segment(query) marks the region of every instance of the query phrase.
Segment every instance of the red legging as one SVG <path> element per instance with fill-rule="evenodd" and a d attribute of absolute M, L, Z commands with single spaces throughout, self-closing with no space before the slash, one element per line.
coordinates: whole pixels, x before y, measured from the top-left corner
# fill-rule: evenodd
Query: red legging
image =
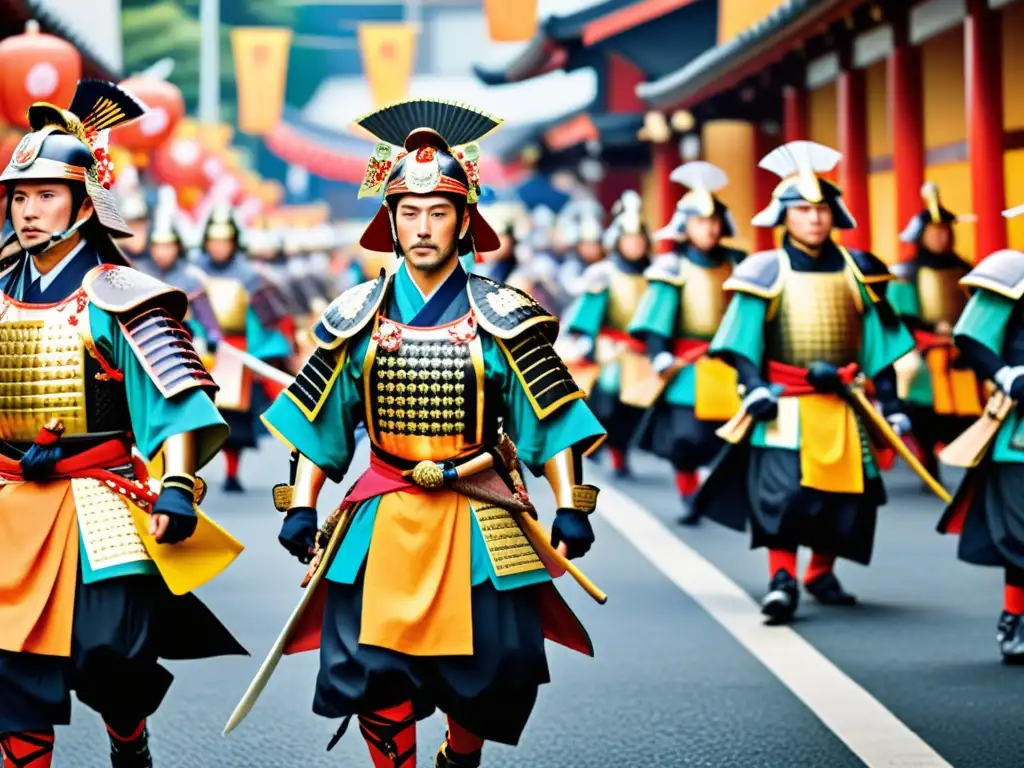
<path fill-rule="evenodd" d="M 3 768 L 50 768 L 52 759 L 54 740 L 54 730 L 43 731 L 23 732 L 0 735 L 0 752 L 3 756 Z"/>

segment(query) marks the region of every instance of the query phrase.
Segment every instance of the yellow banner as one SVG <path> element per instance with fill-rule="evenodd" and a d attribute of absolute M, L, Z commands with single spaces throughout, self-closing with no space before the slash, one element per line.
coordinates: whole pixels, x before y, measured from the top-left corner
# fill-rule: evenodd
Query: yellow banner
<path fill-rule="evenodd" d="M 359 25 L 358 33 L 364 72 L 369 81 L 375 110 L 408 98 L 408 90 L 413 68 L 416 43 L 416 25 L 405 23 L 368 23 Z"/>
<path fill-rule="evenodd" d="M 285 28 L 253 27 L 235 27 L 231 32 L 238 96 L 238 123 L 240 131 L 256 135 L 266 135 L 280 122 L 283 108 L 292 30 Z"/>
<path fill-rule="evenodd" d="M 484 0 L 484 4 L 490 39 L 495 42 L 520 42 L 529 40 L 534 36 L 537 24 L 538 4 L 537 0 L 519 0 L 515 3 L 510 0 Z"/>

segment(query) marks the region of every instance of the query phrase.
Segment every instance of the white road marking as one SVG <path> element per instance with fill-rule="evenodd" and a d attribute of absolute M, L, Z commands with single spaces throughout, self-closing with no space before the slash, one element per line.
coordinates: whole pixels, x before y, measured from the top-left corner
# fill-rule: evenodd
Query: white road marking
<path fill-rule="evenodd" d="M 791 628 L 783 626 L 765 626 L 759 606 L 741 587 L 680 539 L 652 514 L 609 483 L 603 483 L 597 513 L 610 524 L 665 576 L 691 597 L 812 711 L 815 715 L 867 765 L 873 768 L 953 768 L 950 764 L 892 713 Z M 609 602 L 614 603 L 615 595 L 610 593 Z"/>

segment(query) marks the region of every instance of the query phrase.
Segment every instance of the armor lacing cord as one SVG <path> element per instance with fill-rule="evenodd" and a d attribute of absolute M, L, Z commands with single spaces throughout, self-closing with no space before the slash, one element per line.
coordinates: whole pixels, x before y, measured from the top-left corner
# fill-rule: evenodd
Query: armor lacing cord
<path fill-rule="evenodd" d="M 0 735 L 0 755 L 3 759 L 3 768 L 50 768 L 51 764 L 54 745 L 54 730 L 43 731 L 21 732 Z"/>
<path fill-rule="evenodd" d="M 416 745 L 416 720 L 411 701 L 401 705 L 358 716 L 360 729 L 368 747 L 375 768 L 410 768 L 415 765 Z M 342 733 L 347 724 L 347 720 L 338 731 Z M 332 739 L 332 745 L 337 742 Z"/>

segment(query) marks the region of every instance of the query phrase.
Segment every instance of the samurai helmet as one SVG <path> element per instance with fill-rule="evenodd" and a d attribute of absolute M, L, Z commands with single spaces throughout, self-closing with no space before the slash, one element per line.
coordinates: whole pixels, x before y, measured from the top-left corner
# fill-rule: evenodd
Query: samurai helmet
<path fill-rule="evenodd" d="M 46 102 L 37 102 L 28 107 L 28 119 L 32 130 L 21 139 L 0 179 L 10 193 L 19 181 L 55 180 L 70 185 L 78 205 L 72 213 L 72 224 L 63 232 L 54 234 L 45 244 L 33 247 L 32 252 L 38 254 L 65 240 L 95 218 L 99 230 L 105 235 L 106 243 L 94 242 L 104 261 L 126 264 L 127 260 L 108 239 L 133 236 L 132 231 L 118 210 L 111 188 L 114 180 L 113 165 L 106 151 L 109 130 L 142 117 L 145 107 L 132 96 L 113 83 L 94 79 L 84 79 L 79 82 L 71 104 L 67 110 Z M 96 215 L 77 224 L 73 223 L 86 196 L 92 201 Z"/>
<path fill-rule="evenodd" d="M 576 246 L 582 242 L 593 243 L 601 243 L 604 231 L 604 210 L 598 201 L 592 198 L 577 198 L 566 204 L 558 216 L 557 226 L 562 242 L 568 247 Z"/>
<path fill-rule="evenodd" d="M 728 185 L 728 176 L 718 167 L 702 160 L 684 164 L 676 168 L 670 175 L 670 180 L 689 189 L 678 201 L 673 215 L 668 224 L 654 233 L 654 240 L 675 240 L 684 236 L 686 222 L 690 216 L 708 217 L 717 216 L 722 220 L 722 237 L 734 237 L 736 233 L 735 223 L 729 209 L 713 194 Z"/>
<path fill-rule="evenodd" d="M 234 241 L 237 246 L 240 242 L 243 229 L 235 217 L 233 208 L 229 202 L 221 201 L 214 204 L 204 225 L 202 237 L 202 245 L 205 246 L 206 241 L 210 239 L 229 239 Z"/>
<path fill-rule="evenodd" d="M 153 216 L 153 222 L 149 240 L 151 244 L 159 244 L 174 243 L 184 250 L 184 241 L 180 229 L 180 213 L 175 190 L 171 186 L 164 185 L 159 188 L 157 195 L 157 201 Z"/>
<path fill-rule="evenodd" d="M 759 167 L 772 172 L 782 179 L 773 192 L 770 204 L 752 219 L 752 225 L 760 227 L 776 227 L 784 223 L 786 208 L 807 203 L 817 204 L 822 203 L 828 204 L 833 216 L 833 227 L 839 229 L 852 229 L 856 227 L 856 221 L 846 206 L 839 187 L 819 175 L 834 170 L 842 156 L 840 152 L 828 147 L 811 141 L 793 141 L 776 148 L 760 161 Z"/>
<path fill-rule="evenodd" d="M 498 127 L 502 121 L 464 104 L 433 99 L 416 99 L 391 105 L 354 121 L 379 139 L 370 161 L 358 197 L 383 193 L 383 204 L 359 241 L 363 248 L 375 251 L 400 251 L 394 219 L 395 206 L 404 195 L 442 195 L 454 201 L 460 215 L 468 207 L 470 214 L 470 224 L 466 236 L 459 241 L 458 255 L 496 250 L 501 246 L 494 231 L 475 208 L 481 190 L 479 174 L 480 151 L 477 142 Z"/>
<path fill-rule="evenodd" d="M 957 216 L 946 209 L 940 203 L 938 186 L 932 182 L 926 182 L 921 189 L 921 195 L 925 205 L 925 209 L 911 218 L 904 230 L 900 234 L 899 238 L 901 242 L 910 243 L 918 243 L 928 223 L 941 224 L 951 224 L 957 221 Z"/>
<path fill-rule="evenodd" d="M 642 218 L 642 198 L 635 190 L 626 190 L 613 206 L 611 212 L 612 220 L 610 225 L 604 234 L 603 242 L 605 249 L 610 250 L 616 248 L 619 240 L 623 235 L 632 234 L 646 234 Z"/>

